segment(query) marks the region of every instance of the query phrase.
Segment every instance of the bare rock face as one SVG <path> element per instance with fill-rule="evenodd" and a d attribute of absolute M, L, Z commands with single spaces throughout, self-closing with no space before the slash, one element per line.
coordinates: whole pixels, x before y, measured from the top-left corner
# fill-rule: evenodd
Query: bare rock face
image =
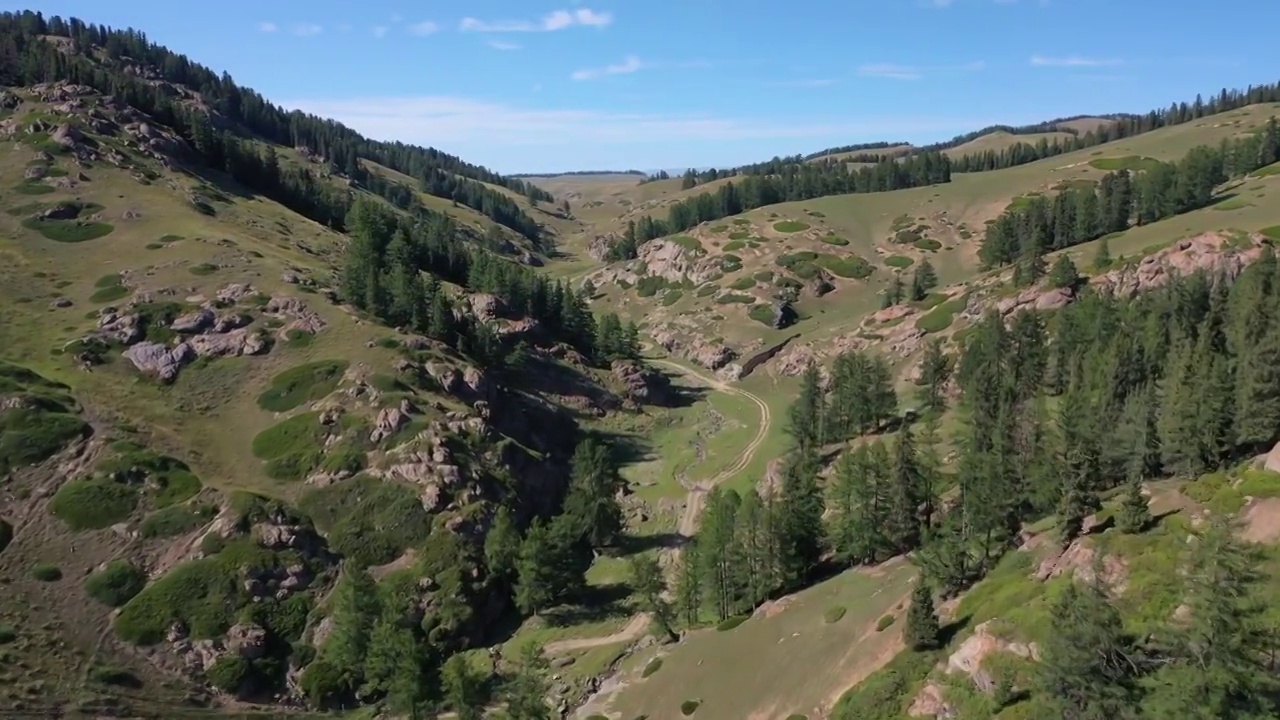
<path fill-rule="evenodd" d="M 995 303 L 995 309 L 1003 317 L 1008 317 L 1022 310 L 1037 310 L 1044 311 L 1060 309 L 1075 299 L 1074 292 L 1069 288 L 1055 288 L 1046 290 L 1033 287 L 1022 291 L 1015 296 L 1001 299 Z"/>
<path fill-rule="evenodd" d="M 237 654 L 247 660 L 255 660 L 265 656 L 267 649 L 267 630 L 253 623 L 240 623 L 231 627 L 227 634 L 226 647 L 232 653 Z"/>
<path fill-rule="evenodd" d="M 1072 577 L 1088 583 L 1098 581 L 1114 595 L 1121 595 L 1127 589 L 1128 565 L 1122 557 L 1114 555 L 1104 555 L 1099 562 L 1096 557 L 1097 553 L 1089 539 L 1081 537 L 1077 539 L 1061 554 L 1047 558 L 1041 563 L 1034 575 L 1035 579 L 1043 581 L 1070 573 Z M 1095 569 L 1100 563 L 1101 577 L 1097 576 Z"/>
<path fill-rule="evenodd" d="M 62 124 L 50 134 L 50 139 L 65 148 L 70 149 L 83 142 L 84 136 L 78 129 L 69 124 Z"/>
<path fill-rule="evenodd" d="M 1264 239 L 1259 235 L 1234 236 L 1214 231 L 1178 241 L 1171 246 L 1146 257 L 1137 264 L 1117 269 L 1091 279 L 1090 284 L 1101 289 L 1109 290 L 1119 297 L 1127 298 L 1167 284 L 1173 277 L 1190 275 L 1200 271 L 1207 272 L 1211 278 L 1220 274 L 1233 281 L 1246 267 L 1259 259 L 1263 253 Z"/>
<path fill-rule="evenodd" d="M 398 408 L 387 408 L 380 411 L 375 421 L 375 426 L 370 436 L 370 442 L 377 443 L 393 435 L 409 422 L 409 415 Z"/>
<path fill-rule="evenodd" d="M 174 319 L 169 328 L 176 332 L 185 333 L 199 333 L 214 324 L 215 316 L 211 309 L 205 308 L 200 308 L 195 311 L 180 316 Z"/>
<path fill-rule="evenodd" d="M 123 353 L 124 357 L 130 360 L 139 371 L 152 376 L 165 383 L 172 382 L 177 376 L 182 367 L 195 359 L 196 354 L 190 344 L 182 343 L 171 349 L 154 342 L 144 342 L 132 346 Z"/>
<path fill-rule="evenodd" d="M 663 374 L 636 362 L 621 360 L 612 362 L 612 374 L 624 387 L 627 398 L 637 404 L 663 404 L 669 400 L 670 384 L 668 378 Z"/>
<path fill-rule="evenodd" d="M 505 305 L 500 298 L 494 295 L 485 293 L 476 293 L 466 297 L 472 312 L 476 318 L 486 321 L 505 316 L 506 309 Z"/>
<path fill-rule="evenodd" d="M 298 329 L 316 335 L 327 327 L 326 321 L 313 311 L 299 298 L 287 296 L 277 296 L 270 299 L 265 307 L 266 312 L 288 318 L 292 318 L 292 322 L 288 325 L 288 329 Z"/>
<path fill-rule="evenodd" d="M 621 239 L 615 234 L 608 234 L 610 235 L 596 236 L 588 243 L 587 250 L 587 254 L 594 259 L 602 262 L 606 261 L 612 248 Z"/>
<path fill-rule="evenodd" d="M 945 701 L 944 690 L 938 683 L 930 681 L 924 686 L 914 700 L 908 711 L 908 715 L 912 717 L 920 717 L 935 718 L 935 720 L 948 720 L 956 716 L 955 710 Z"/>
<path fill-rule="evenodd" d="M 239 303 L 248 297 L 254 296 L 258 293 L 252 284 L 231 283 L 217 291 L 216 296 L 218 302 L 225 305 L 231 305 Z"/>
<path fill-rule="evenodd" d="M 187 341 L 198 357 L 228 357 L 258 355 L 266 350 L 266 343 L 259 332 L 250 332 L 244 329 L 239 329 L 230 332 L 222 333 L 212 333 L 191 336 Z"/>
<path fill-rule="evenodd" d="M 638 262 L 647 269 L 647 275 L 661 277 L 670 282 L 683 282 L 687 280 L 699 285 L 707 281 L 713 276 L 721 272 L 721 263 L 719 259 L 706 257 L 706 253 L 669 240 L 659 239 L 642 244 L 638 250 Z"/>
<path fill-rule="evenodd" d="M 1040 653 L 1039 647 L 1034 643 L 1023 643 L 1009 642 L 994 635 L 991 629 L 991 620 L 977 626 L 974 633 L 948 658 L 945 671 L 949 674 L 965 674 L 971 678 L 978 689 L 990 693 L 995 689 L 994 679 L 982 667 L 983 660 L 991 654 L 999 652 L 1008 652 L 1021 657 L 1039 661 Z"/>
<path fill-rule="evenodd" d="M 654 333 L 654 339 L 662 347 L 670 352 L 683 356 L 708 369 L 719 370 L 738 358 L 737 352 L 726 345 L 711 344 L 700 337 L 696 336 L 688 340 L 684 340 L 671 333 L 660 330 Z"/>

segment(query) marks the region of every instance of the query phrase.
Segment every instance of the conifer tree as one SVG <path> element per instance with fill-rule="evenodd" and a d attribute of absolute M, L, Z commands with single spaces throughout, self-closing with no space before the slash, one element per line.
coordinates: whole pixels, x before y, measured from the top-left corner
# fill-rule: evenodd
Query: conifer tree
<path fill-rule="evenodd" d="M 930 587 L 921 577 L 916 582 L 907 614 L 905 629 L 905 639 L 908 646 L 915 651 L 933 650 L 939 646 L 941 633 Z"/>
<path fill-rule="evenodd" d="M 1142 532 L 1152 521 L 1148 501 L 1142 490 L 1142 483 L 1135 476 L 1127 482 L 1119 511 L 1117 515 L 1117 527 L 1126 534 L 1134 534 Z"/>
<path fill-rule="evenodd" d="M 681 549 L 677 574 L 675 606 L 678 613 L 685 625 L 693 626 L 698 623 L 703 600 L 700 571 L 701 560 L 698 541 L 694 538 Z"/>
<path fill-rule="evenodd" d="M 886 543 L 883 533 L 888 506 L 888 499 L 885 484 L 885 467 L 875 467 L 875 458 L 868 444 L 863 444 L 842 455 L 837 463 L 835 477 L 830 492 L 829 506 L 831 513 L 831 541 L 837 557 L 850 564 L 868 563 L 877 560 Z"/>
<path fill-rule="evenodd" d="M 493 523 L 485 537 L 484 549 L 486 565 L 490 574 L 494 577 L 509 581 L 513 579 L 520 551 L 521 538 L 509 508 L 503 504 L 495 515 Z"/>
<path fill-rule="evenodd" d="M 801 379 L 801 388 L 797 399 L 790 408 L 788 431 L 799 448 L 819 447 L 824 441 L 824 400 L 820 382 L 820 375 L 817 366 L 811 364 L 806 370 Z"/>
<path fill-rule="evenodd" d="M 918 302 L 924 300 L 930 290 L 936 286 L 938 281 L 936 272 L 929 260 L 924 257 L 914 272 L 911 287 L 911 300 Z"/>
<path fill-rule="evenodd" d="M 607 446 L 589 438 L 580 443 L 575 450 L 571 463 L 570 488 L 564 504 L 564 516 L 571 519 L 582 539 L 593 548 L 602 548 L 612 543 L 623 528 L 622 510 L 616 497 L 622 482 Z"/>
<path fill-rule="evenodd" d="M 818 562 L 823 548 L 823 501 L 817 478 L 820 462 L 815 449 L 799 449 L 791 455 L 784 471 L 778 507 L 781 544 L 780 566 L 784 587 L 796 587 L 807 578 Z"/>
<path fill-rule="evenodd" d="M 885 526 L 885 532 L 891 547 L 898 552 L 905 552 L 915 548 L 919 544 L 921 528 L 920 514 L 925 503 L 925 480 L 919 466 L 914 439 L 908 426 L 899 431 L 894 453 L 889 482 L 889 506 Z"/>
<path fill-rule="evenodd" d="M 942 412 L 946 407 L 945 387 L 950 377 L 951 369 L 951 363 L 948 357 L 943 353 L 941 342 L 937 339 L 928 341 L 921 363 L 920 379 L 923 386 L 921 394 L 921 404 L 926 411 L 936 414 Z"/>
<path fill-rule="evenodd" d="M 485 678 L 473 668 L 465 655 L 455 653 L 441 667 L 441 682 L 446 702 L 456 715 L 458 720 L 484 720 L 484 694 Z"/>
<path fill-rule="evenodd" d="M 552 710 L 546 700 L 549 689 L 547 681 L 548 664 L 539 644 L 530 642 L 522 646 L 514 677 L 509 681 L 506 689 L 507 711 L 512 720 L 553 720 Z"/>
<path fill-rule="evenodd" d="M 1076 266 L 1068 254 L 1062 253 L 1057 258 L 1050 272 L 1049 281 L 1052 288 L 1073 288 L 1079 281 L 1079 275 Z"/>
<path fill-rule="evenodd" d="M 1053 711 L 1053 716 L 1069 720 L 1124 720 L 1137 717 L 1134 710 L 1136 666 L 1131 658 L 1131 643 L 1125 635 L 1120 615 L 1100 590 L 1093 586 L 1081 587 L 1072 581 L 1056 600 L 1050 613 L 1053 631 L 1047 638 L 1042 655 L 1040 686 Z"/>
<path fill-rule="evenodd" d="M 1092 268 L 1096 271 L 1104 271 L 1108 269 L 1113 262 L 1109 247 L 1109 240 L 1104 236 L 1099 242 L 1096 248 L 1094 257 L 1092 261 Z"/>
<path fill-rule="evenodd" d="M 635 556 L 630 561 L 631 583 L 633 591 L 639 599 L 641 609 L 649 614 L 652 620 L 669 639 L 676 639 L 674 610 L 665 597 L 666 585 L 661 569 L 656 559 L 646 556 Z"/>
<path fill-rule="evenodd" d="M 1243 349 L 1238 376 L 1237 404 L 1235 410 L 1235 442 L 1248 447 L 1259 447 L 1274 439 L 1280 427 L 1280 325 L 1273 321 L 1257 342 Z"/>

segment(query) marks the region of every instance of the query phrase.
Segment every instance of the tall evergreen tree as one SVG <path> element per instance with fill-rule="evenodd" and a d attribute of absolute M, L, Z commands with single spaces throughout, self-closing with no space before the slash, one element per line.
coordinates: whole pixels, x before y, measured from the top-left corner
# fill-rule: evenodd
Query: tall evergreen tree
<path fill-rule="evenodd" d="M 931 590 L 925 579 L 919 578 L 913 590 L 911 601 L 908 609 L 904 634 L 907 645 L 914 650 L 919 651 L 936 649 L 940 644 L 941 632 Z"/>
<path fill-rule="evenodd" d="M 1056 600 L 1050 613 L 1053 631 L 1047 636 L 1041 660 L 1041 687 L 1055 716 L 1068 720 L 1123 720 L 1136 717 L 1134 707 L 1137 696 L 1135 684 L 1138 669 L 1132 657 L 1134 653 L 1131 642 L 1125 635 L 1120 615 L 1102 592 L 1094 586 L 1082 587 L 1073 582 L 1069 584 Z"/>
<path fill-rule="evenodd" d="M 522 646 L 514 677 L 508 682 L 506 690 L 507 712 L 513 720 L 553 720 L 552 710 L 546 700 L 549 689 L 547 680 L 548 664 L 542 653 L 542 647 L 536 643 L 527 643 Z"/>

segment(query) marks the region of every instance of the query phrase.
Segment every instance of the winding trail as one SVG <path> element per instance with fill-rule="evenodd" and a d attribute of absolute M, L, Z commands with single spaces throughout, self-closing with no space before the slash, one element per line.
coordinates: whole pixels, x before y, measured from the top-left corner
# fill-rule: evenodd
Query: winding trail
<path fill-rule="evenodd" d="M 690 377 L 722 393 L 741 396 L 749 400 L 760 409 L 760 421 L 756 434 L 734 463 L 707 480 L 684 486 L 687 491 L 684 510 L 678 523 L 677 532 L 685 542 L 695 535 L 707 492 L 743 471 L 750 465 L 759 449 L 767 438 L 772 424 L 771 412 L 766 402 L 754 394 L 732 386 L 726 382 L 666 359 L 644 358 L 648 362 L 663 366 Z M 544 652 L 547 656 L 633 641 L 640 638 L 648 628 L 650 618 L 648 613 L 637 613 L 622 630 L 609 635 L 552 642 L 544 646 Z M 678 557 L 683 542 L 662 550 L 673 560 Z"/>

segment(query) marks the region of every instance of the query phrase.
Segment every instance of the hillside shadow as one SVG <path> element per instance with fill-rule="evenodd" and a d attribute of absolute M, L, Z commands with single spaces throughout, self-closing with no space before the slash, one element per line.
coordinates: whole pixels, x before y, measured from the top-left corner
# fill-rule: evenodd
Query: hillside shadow
<path fill-rule="evenodd" d="M 689 539 L 677 532 L 661 532 L 646 535 L 626 534 L 620 538 L 614 553 L 610 553 L 615 557 L 625 558 L 653 550 L 678 548 L 687 543 Z"/>

